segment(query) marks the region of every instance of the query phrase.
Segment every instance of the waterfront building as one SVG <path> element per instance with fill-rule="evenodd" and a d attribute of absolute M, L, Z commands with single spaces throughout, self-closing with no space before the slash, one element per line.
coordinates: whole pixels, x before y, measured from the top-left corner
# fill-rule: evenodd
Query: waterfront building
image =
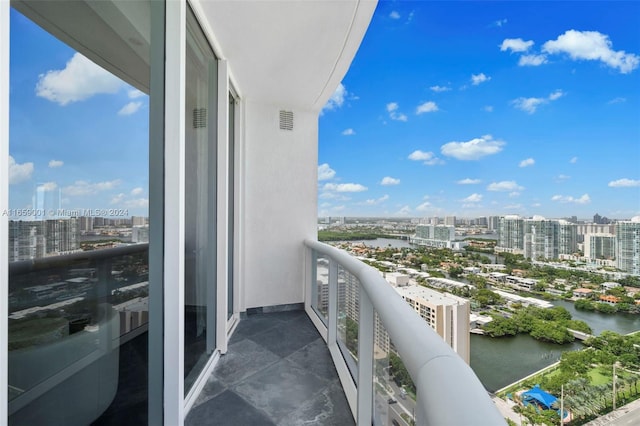
<path fill-rule="evenodd" d="M 449 294 L 442 293 L 421 286 L 413 285 L 412 286 L 394 287 L 396 291 L 445 341 L 468 364 L 470 360 L 470 305 L 468 300 Z"/>
<path fill-rule="evenodd" d="M 615 228 L 617 255 L 617 268 L 633 275 L 640 275 L 640 216 L 637 216 L 628 221 L 619 221 L 615 223 Z"/>
<path fill-rule="evenodd" d="M 499 241 L 495 251 L 523 254 L 526 258 L 535 259 L 558 259 L 561 254 L 573 254 L 577 249 L 577 230 L 576 225 L 565 220 L 547 219 L 541 216 L 535 216 L 530 219 L 525 219 L 518 216 L 505 216 L 500 219 L 499 234 Z"/>
<path fill-rule="evenodd" d="M 81 216 L 78 218 L 79 224 L 79 229 L 81 233 L 85 233 L 93 231 L 93 228 L 94 218 L 90 216 Z"/>
<path fill-rule="evenodd" d="M 447 248 L 457 250 L 461 249 L 469 243 L 462 241 L 455 241 L 455 227 L 451 225 L 432 225 L 418 224 L 415 233 L 410 239 L 412 243 L 417 245 L 436 248 Z"/>

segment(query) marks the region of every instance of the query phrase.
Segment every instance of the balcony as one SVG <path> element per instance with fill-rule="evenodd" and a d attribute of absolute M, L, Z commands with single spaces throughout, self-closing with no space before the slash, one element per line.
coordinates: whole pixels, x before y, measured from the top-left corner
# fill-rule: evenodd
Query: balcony
<path fill-rule="evenodd" d="M 239 324 L 229 343 L 228 353 L 222 356 L 187 418 L 187 425 L 215 424 L 221 415 L 231 424 L 353 424 L 355 418 L 358 424 L 393 425 L 427 424 L 434 425 L 459 425 L 476 424 L 480 418 L 485 425 L 505 423 L 472 370 L 391 288 L 376 271 L 340 250 L 315 241 L 306 241 L 309 277 L 305 310 L 265 313 L 260 308 L 248 313 Z M 393 381 L 394 357 L 402 360 L 411 377 L 408 391 Z"/>
<path fill-rule="evenodd" d="M 398 296 L 377 271 L 338 249 L 315 241 L 307 241 L 305 250 L 308 275 L 306 304 L 289 305 L 287 312 L 265 307 L 249 309 L 229 338 L 227 354 L 222 355 L 186 417 L 186 425 L 220 424 L 222 418 L 229 424 L 347 424 L 406 425 L 412 424 L 451 425 L 475 424 L 481 418 L 484 424 L 505 424 L 470 367 Z M 144 244 L 12 263 L 10 270 L 14 297 L 11 318 L 16 323 L 28 319 L 65 324 L 63 336 L 47 339 L 21 334 L 15 326 L 10 327 L 10 411 L 16 423 L 41 420 L 43 414 L 61 416 L 56 422 L 101 423 L 136 416 L 136 408 L 147 398 L 146 363 L 135 361 L 145 354 L 149 316 L 145 303 L 148 293 L 148 245 Z M 397 366 L 393 358 L 401 359 L 411 378 L 401 388 L 392 377 Z M 79 386 L 86 390 L 69 405 L 67 395 Z M 189 362 L 190 345 L 186 338 L 184 353 L 185 364 Z M 87 379 L 101 382 L 101 387 L 85 386 Z M 48 411 L 52 405 L 68 406 L 66 410 Z M 39 284 L 16 289 L 25 282 Z M 55 277 L 58 283 L 41 285 Z M 31 346 L 24 350 L 20 337 Z M 93 410 L 72 409 L 92 405 Z"/>

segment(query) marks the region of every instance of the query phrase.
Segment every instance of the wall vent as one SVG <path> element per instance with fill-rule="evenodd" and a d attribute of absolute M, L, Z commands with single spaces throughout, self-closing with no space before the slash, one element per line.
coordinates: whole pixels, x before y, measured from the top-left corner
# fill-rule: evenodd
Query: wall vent
<path fill-rule="evenodd" d="M 197 129 L 198 128 L 206 128 L 207 126 L 207 109 L 205 108 L 195 108 L 193 111 L 193 128 Z"/>
<path fill-rule="evenodd" d="M 292 131 L 293 129 L 293 120 L 294 116 L 292 111 L 287 111 L 281 110 L 279 113 L 279 127 L 281 130 L 285 130 Z"/>

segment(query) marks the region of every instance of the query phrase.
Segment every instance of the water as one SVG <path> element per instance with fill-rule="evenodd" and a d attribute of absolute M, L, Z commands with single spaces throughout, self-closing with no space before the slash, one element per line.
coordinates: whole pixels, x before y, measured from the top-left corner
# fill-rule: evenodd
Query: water
<path fill-rule="evenodd" d="M 563 351 L 580 349 L 582 345 L 576 342 L 565 345 L 559 345 L 541 342 L 534 339 L 527 335 L 518 335 L 513 337 L 493 338 L 471 334 L 471 366 L 485 387 L 491 391 L 495 391 L 557 361 Z"/>
<path fill-rule="evenodd" d="M 369 247 L 389 248 L 387 247 L 395 248 L 415 248 L 418 246 L 411 244 L 408 240 L 381 238 L 370 240 L 343 241 L 348 242 L 355 244 L 363 244 Z"/>
<path fill-rule="evenodd" d="M 577 342 L 562 345 L 540 342 L 527 335 L 519 335 L 514 337 L 498 338 L 493 338 L 477 335 L 471 335 L 471 366 L 478 376 L 485 387 L 491 391 L 497 390 L 557 361 L 562 352 L 581 349 L 583 345 Z M 607 329 L 622 334 L 626 334 L 640 329 L 640 315 L 620 314 L 609 315 L 593 312 L 576 310 L 571 302 L 561 301 L 553 301 L 554 306 L 563 306 L 572 313 L 573 318 L 586 321 L 597 335 Z"/>

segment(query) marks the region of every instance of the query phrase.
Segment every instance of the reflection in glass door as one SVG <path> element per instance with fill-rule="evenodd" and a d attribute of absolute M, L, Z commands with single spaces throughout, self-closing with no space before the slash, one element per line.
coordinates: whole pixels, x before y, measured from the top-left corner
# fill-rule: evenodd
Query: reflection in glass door
<path fill-rule="evenodd" d="M 185 318 L 184 333 L 185 349 L 184 353 L 185 395 L 187 394 L 205 365 L 213 345 L 210 339 L 214 337 L 215 323 L 215 304 L 210 304 L 211 293 L 215 294 L 216 264 L 216 246 L 215 237 L 216 217 L 215 213 L 216 197 L 216 88 L 217 76 L 216 59 L 192 12 L 188 11 L 187 20 L 186 74 L 185 197 Z"/>

